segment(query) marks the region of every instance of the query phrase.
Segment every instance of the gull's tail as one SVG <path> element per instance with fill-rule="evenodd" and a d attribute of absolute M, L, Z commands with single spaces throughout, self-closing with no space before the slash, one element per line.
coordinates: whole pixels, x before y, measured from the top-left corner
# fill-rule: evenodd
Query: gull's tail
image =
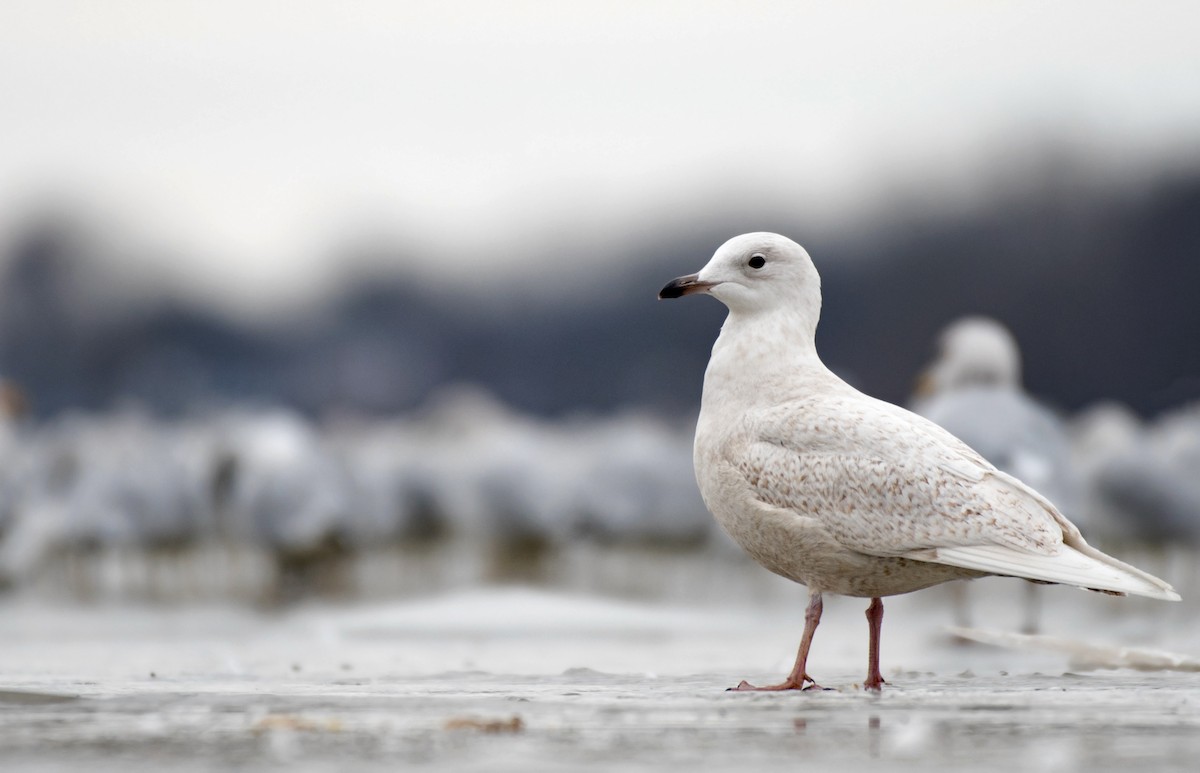
<path fill-rule="evenodd" d="M 1086 589 L 1116 594 L 1131 594 L 1166 600 L 1179 601 L 1180 597 L 1168 583 L 1095 549 L 1084 542 L 1076 546 L 1064 544 L 1057 555 L 1033 554 L 998 545 L 946 547 L 918 551 L 907 557 L 987 572 L 991 574 L 1009 576 L 1044 582 L 1074 585 Z"/>

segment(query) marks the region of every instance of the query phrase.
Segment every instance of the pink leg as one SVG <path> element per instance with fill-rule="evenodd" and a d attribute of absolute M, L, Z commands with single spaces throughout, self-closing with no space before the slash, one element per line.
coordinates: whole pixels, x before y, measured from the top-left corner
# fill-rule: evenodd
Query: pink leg
<path fill-rule="evenodd" d="M 863 687 L 868 690 L 880 691 L 885 681 L 882 677 L 879 666 L 880 638 L 881 627 L 883 616 L 883 605 L 880 597 L 873 597 L 866 612 L 866 616 L 869 624 L 869 657 L 868 674 Z"/>
<path fill-rule="evenodd" d="M 821 616 L 823 608 L 821 592 L 810 590 L 810 597 L 805 616 L 805 626 L 795 664 L 786 681 L 781 684 L 759 687 L 750 684 L 744 680 L 736 687 L 730 689 L 734 691 L 778 691 L 787 690 L 822 689 L 806 672 L 806 661 L 813 637 Z M 806 688 L 804 682 L 811 682 L 810 686 Z"/>

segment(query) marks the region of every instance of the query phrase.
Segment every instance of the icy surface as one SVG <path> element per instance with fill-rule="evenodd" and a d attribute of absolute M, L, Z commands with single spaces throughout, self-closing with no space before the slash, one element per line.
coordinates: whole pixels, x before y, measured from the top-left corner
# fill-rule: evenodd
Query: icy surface
<path fill-rule="evenodd" d="M 400 767 L 439 770 L 754 770 L 773 766 L 894 770 L 1127 770 L 1133 763 L 1149 770 L 1191 770 L 1200 752 L 1200 672 L 1076 669 L 1069 653 L 1035 648 L 964 645 L 943 628 L 948 616 L 938 590 L 888 600 L 882 657 L 888 685 L 878 697 L 857 688 L 865 667 L 865 625 L 859 600 L 830 599 L 814 645 L 810 671 L 831 691 L 796 694 L 733 694 L 724 691 L 743 678 L 770 680 L 788 669 L 801 625 L 802 589 L 784 584 L 738 606 L 633 602 L 519 588 L 473 589 L 402 603 L 376 603 L 345 608 L 307 606 L 272 615 L 230 608 L 169 609 L 130 605 L 52 608 L 17 600 L 0 607 L 0 754 L 5 770 L 198 770 L 221 769 L 380 770 Z M 1101 648 L 1131 646 L 1194 655 L 1200 650 L 1194 606 L 1096 596 L 1053 587 L 1047 605 L 1052 636 Z M 1018 617 L 1015 582 L 979 582 L 975 598 L 999 630 Z"/>

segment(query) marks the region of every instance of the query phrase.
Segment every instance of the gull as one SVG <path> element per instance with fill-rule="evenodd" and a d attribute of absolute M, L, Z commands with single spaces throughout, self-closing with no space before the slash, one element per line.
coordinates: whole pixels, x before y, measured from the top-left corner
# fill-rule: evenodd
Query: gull
<path fill-rule="evenodd" d="M 698 273 L 674 279 L 659 292 L 662 299 L 707 293 L 725 304 L 729 311 L 707 366 L 693 452 L 695 474 L 705 504 L 725 531 L 756 561 L 772 572 L 808 587 L 805 626 L 794 667 L 783 683 L 759 688 L 743 680 L 734 690 L 791 690 L 817 686 L 806 670 L 809 649 L 821 616 L 823 593 L 871 599 L 866 613 L 869 629 L 867 690 L 882 690 L 879 654 L 884 596 L 907 593 L 952 580 L 998 575 L 1071 585 L 1115 595 L 1134 594 L 1169 600 L 1180 599 L 1169 584 L 1088 546 L 1077 528 L 1044 497 L 1010 474 L 1005 474 L 949 432 L 914 413 L 859 392 L 830 371 L 818 357 L 814 339 L 821 307 L 820 277 L 803 247 L 776 233 L 750 233 L 728 240 Z"/>

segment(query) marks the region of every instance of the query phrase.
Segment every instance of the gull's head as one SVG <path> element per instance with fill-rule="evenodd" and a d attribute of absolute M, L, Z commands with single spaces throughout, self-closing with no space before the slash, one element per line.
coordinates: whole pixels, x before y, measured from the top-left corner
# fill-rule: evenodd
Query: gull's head
<path fill-rule="evenodd" d="M 939 336 L 937 358 L 918 380 L 917 395 L 926 395 L 954 389 L 979 386 L 1017 388 L 1021 379 L 1021 364 L 1019 348 L 1011 332 L 1000 322 L 986 317 L 973 316 L 960 319 L 947 326 Z"/>
<path fill-rule="evenodd" d="M 778 234 L 759 232 L 737 236 L 724 243 L 698 273 L 677 278 L 666 285 L 658 294 L 661 299 L 675 298 L 700 293 L 711 295 L 726 305 L 732 312 L 749 313 L 788 309 L 811 315 L 814 321 L 820 310 L 820 278 L 808 254 L 798 243 Z"/>

